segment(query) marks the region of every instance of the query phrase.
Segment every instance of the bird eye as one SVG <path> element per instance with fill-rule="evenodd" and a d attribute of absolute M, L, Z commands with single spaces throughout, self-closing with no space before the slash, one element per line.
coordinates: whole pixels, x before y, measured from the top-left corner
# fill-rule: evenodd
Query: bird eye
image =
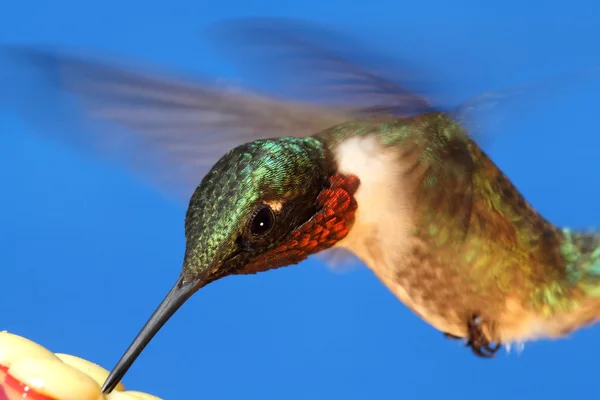
<path fill-rule="evenodd" d="M 254 214 L 251 220 L 250 225 L 250 230 L 253 235 L 258 236 L 262 236 L 267 234 L 273 227 L 275 218 L 271 208 L 265 205 L 258 209 Z"/>

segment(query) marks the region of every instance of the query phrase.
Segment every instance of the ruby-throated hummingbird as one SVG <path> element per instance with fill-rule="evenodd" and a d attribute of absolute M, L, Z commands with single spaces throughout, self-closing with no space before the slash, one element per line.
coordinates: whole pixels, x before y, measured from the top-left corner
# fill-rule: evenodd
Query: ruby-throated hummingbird
<path fill-rule="evenodd" d="M 287 21 L 247 20 L 234 26 L 242 43 L 272 44 L 301 53 L 308 64 L 290 79 L 302 81 L 303 74 L 317 72 L 336 77 L 338 84 L 320 87 L 337 93 L 360 94 L 363 104 L 331 105 L 280 99 L 179 78 L 56 52 L 13 47 L 10 54 L 40 71 L 49 87 L 58 87 L 79 99 L 86 115 L 97 119 L 85 127 L 94 135 L 75 137 L 81 144 L 107 152 L 111 140 L 126 138 L 114 133 L 138 132 L 139 152 L 122 151 L 121 158 L 133 164 L 147 154 L 158 153 L 179 170 L 172 176 L 162 176 L 162 183 L 186 182 L 191 197 L 185 220 L 186 245 L 183 266 L 176 283 L 109 375 L 102 390 L 110 393 L 154 335 L 190 296 L 209 283 L 233 274 L 250 274 L 299 263 L 309 255 L 340 247 L 356 255 L 411 310 L 448 337 L 464 338 L 475 354 L 490 358 L 502 344 L 563 336 L 583 326 L 596 322 L 600 313 L 600 236 L 554 226 L 537 212 L 474 141 L 456 113 L 435 108 L 421 96 L 409 92 L 324 49 L 318 42 L 307 40 L 298 24 Z M 42 104 L 36 111 L 47 110 L 56 99 L 35 93 Z M 62 118 L 61 114 L 34 114 L 42 123 L 45 118 Z M 99 125 L 102 121 L 115 124 L 111 127 Z M 20 110 L 33 113 L 34 106 Z"/>

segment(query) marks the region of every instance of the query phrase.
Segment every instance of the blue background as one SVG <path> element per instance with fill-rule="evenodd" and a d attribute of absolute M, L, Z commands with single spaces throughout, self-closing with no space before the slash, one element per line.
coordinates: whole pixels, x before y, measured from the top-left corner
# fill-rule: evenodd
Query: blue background
<path fill-rule="evenodd" d="M 502 352 L 495 361 L 480 360 L 421 321 L 393 297 L 365 267 L 332 271 L 315 258 L 298 266 L 253 276 L 231 277 L 215 283 L 195 295 L 160 332 L 123 380 L 128 388 L 146 391 L 168 399 L 216 398 L 306 399 L 429 398 L 467 399 L 598 398 L 599 327 L 583 330 L 566 340 L 531 343 L 522 354 Z M 39 342 L 53 351 L 71 353 L 111 368 L 179 274 L 184 245 L 183 228 L 185 205 L 176 203 L 122 168 L 87 157 L 32 134 L 16 115 L 0 113 L 0 261 L 2 288 L 0 292 L 0 327 Z M 492 2 L 427 0 L 408 2 L 373 0 L 368 2 L 322 1 L 291 2 L 273 1 L 101 1 L 4 1 L 0 14 L 0 42 L 49 44 L 121 54 L 188 71 L 229 72 L 228 66 L 207 54 L 199 32 L 208 23 L 235 16 L 280 16 L 307 18 L 355 32 L 382 45 L 386 51 L 434 68 L 440 79 L 451 83 L 453 101 L 461 101 L 479 92 L 534 80 L 577 68 L 600 66 L 600 5 L 590 1 L 514 1 Z M 502 125 L 484 124 L 488 137 L 483 146 L 541 213 L 558 224 L 590 229 L 600 224 L 598 152 L 599 146 L 598 102 L 599 80 L 574 90 L 556 91 L 553 97 L 543 96 L 525 114 L 521 106 L 506 108 Z"/>

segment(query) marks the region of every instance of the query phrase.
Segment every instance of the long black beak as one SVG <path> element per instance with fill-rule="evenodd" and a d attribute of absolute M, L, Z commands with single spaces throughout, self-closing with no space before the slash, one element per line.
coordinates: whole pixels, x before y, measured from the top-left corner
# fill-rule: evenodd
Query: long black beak
<path fill-rule="evenodd" d="M 142 329 L 110 373 L 102 387 L 102 392 L 106 394 L 110 393 L 121 380 L 131 366 L 147 345 L 155 335 L 170 318 L 200 286 L 197 281 L 185 282 L 182 274 L 177 282 L 169 292 Z"/>

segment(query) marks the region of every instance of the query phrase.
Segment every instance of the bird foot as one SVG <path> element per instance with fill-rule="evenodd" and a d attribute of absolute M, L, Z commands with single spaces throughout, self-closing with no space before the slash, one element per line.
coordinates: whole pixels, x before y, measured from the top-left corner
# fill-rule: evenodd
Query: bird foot
<path fill-rule="evenodd" d="M 482 318 L 476 314 L 471 317 L 467 323 L 467 328 L 468 334 L 466 346 L 471 348 L 472 352 L 476 355 L 483 358 L 493 358 L 497 352 L 502 347 L 501 343 L 492 344 L 485 336 L 482 330 Z M 456 340 L 462 339 L 464 338 L 448 333 L 444 333 L 445 338 Z"/>
<path fill-rule="evenodd" d="M 501 348 L 501 343 L 491 344 L 485 336 L 482 330 L 482 318 L 478 315 L 473 315 L 467 324 L 468 332 L 469 336 L 468 337 L 467 346 L 471 348 L 472 352 L 476 355 L 483 358 L 493 358 L 498 350 Z"/>

